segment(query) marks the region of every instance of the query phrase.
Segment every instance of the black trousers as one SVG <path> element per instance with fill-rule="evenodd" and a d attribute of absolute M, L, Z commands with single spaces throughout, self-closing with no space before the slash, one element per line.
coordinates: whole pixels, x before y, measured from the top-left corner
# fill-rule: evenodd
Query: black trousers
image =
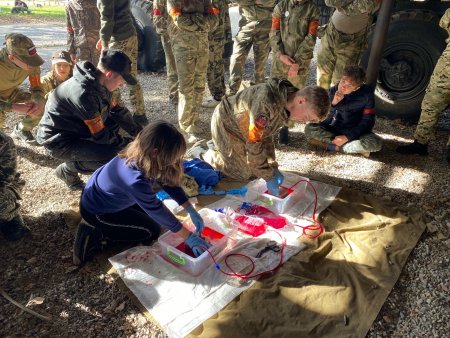
<path fill-rule="evenodd" d="M 137 205 L 135 205 L 115 213 L 98 215 L 90 213 L 83 206 L 80 202 L 80 213 L 84 220 L 101 232 L 103 238 L 107 240 L 124 242 L 129 241 L 150 241 L 158 238 L 161 230 L 159 224 L 149 217 L 145 211 Z"/>

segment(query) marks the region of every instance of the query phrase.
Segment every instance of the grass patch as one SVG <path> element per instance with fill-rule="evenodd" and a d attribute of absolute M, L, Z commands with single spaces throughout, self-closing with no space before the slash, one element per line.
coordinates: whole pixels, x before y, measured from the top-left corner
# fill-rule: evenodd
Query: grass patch
<path fill-rule="evenodd" d="M 46 19 L 44 18 L 59 19 L 65 19 L 65 11 L 64 6 L 51 6 L 37 7 L 29 4 L 29 8 L 32 12 L 30 14 L 26 13 L 12 14 L 11 10 L 13 6 L 7 6 L 4 4 L 0 4 L 0 17 L 17 17 L 17 16 L 21 17 L 25 16 Z M 13 0 L 10 1 L 13 3 Z"/>

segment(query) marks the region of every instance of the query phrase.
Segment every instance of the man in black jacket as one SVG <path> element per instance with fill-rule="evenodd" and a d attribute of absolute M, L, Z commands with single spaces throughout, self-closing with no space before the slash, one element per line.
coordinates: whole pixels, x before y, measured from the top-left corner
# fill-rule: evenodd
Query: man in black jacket
<path fill-rule="evenodd" d="M 80 62 L 74 67 L 73 77 L 56 88 L 49 96 L 37 134 L 37 141 L 46 148 L 50 155 L 65 162 L 56 168 L 56 176 L 65 182 L 70 189 L 75 190 L 84 188 L 84 184 L 78 173 L 91 173 L 111 159 L 132 140 L 128 137 L 123 137 L 119 132 L 120 127 L 133 137 L 142 129 L 136 124 L 127 108 L 119 106 L 112 106 L 112 92 L 126 83 L 133 85 L 137 83 L 135 77 L 130 74 L 131 62 L 127 55 L 121 51 L 113 49 L 109 49 L 102 52 L 98 68 L 88 61 Z"/>
<path fill-rule="evenodd" d="M 326 119 L 319 124 L 309 123 L 305 128 L 305 136 L 312 143 L 323 147 L 330 151 L 341 151 L 345 153 L 358 153 L 368 156 L 371 152 L 375 152 L 380 150 L 382 146 L 381 140 L 378 136 L 371 132 L 375 122 L 374 96 L 373 89 L 364 84 L 365 80 L 365 73 L 363 69 L 358 66 L 347 66 L 344 70 L 341 80 L 337 85 L 329 89 L 329 95 L 331 103 L 330 113 Z"/>

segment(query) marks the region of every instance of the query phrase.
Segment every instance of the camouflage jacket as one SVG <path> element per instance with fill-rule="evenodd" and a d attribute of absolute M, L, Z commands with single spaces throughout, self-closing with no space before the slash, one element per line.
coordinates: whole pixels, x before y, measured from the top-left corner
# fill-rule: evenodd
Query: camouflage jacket
<path fill-rule="evenodd" d="M 302 65 L 312 59 L 317 35 L 317 30 L 319 23 L 319 18 L 320 12 L 317 6 L 310 0 L 284 0 L 277 4 L 272 15 L 272 28 L 270 34 L 270 45 L 275 55 L 285 54 L 293 58 L 297 64 Z"/>
<path fill-rule="evenodd" d="M 450 8 L 446 10 L 439 23 L 440 27 L 444 29 L 450 36 Z M 450 39 L 447 39 L 447 42 L 450 42 Z"/>
<path fill-rule="evenodd" d="M 1 76 L 0 87 L 0 111 L 10 111 L 12 104 L 10 98 L 13 93 L 24 81 L 28 77 L 30 84 L 30 89 L 32 101 L 36 102 L 44 99 L 44 93 L 40 79 L 40 67 L 34 67 L 28 72 L 17 66 L 8 59 L 8 55 L 6 49 L 4 48 L 0 50 L 0 72 Z"/>
<path fill-rule="evenodd" d="M 96 5 L 96 0 L 72 0 L 67 3 L 65 8 L 66 14 L 66 23 L 68 35 L 68 39 L 67 43 L 69 54 L 76 54 L 76 48 L 89 48 L 95 45 L 99 38 L 100 22 L 100 14 Z"/>
<path fill-rule="evenodd" d="M 161 35 L 166 33 L 169 25 L 173 24 L 172 20 L 167 11 L 167 0 L 155 0 L 153 3 L 153 16 L 152 18 L 155 29 L 157 33 Z"/>
<path fill-rule="evenodd" d="M 272 12 L 274 8 L 278 1 L 279 0 L 237 0 L 234 2 L 238 3 L 239 7 L 240 14 L 248 21 L 266 21 L 271 19 Z"/>
<path fill-rule="evenodd" d="M 0 187 L 4 187 L 9 183 L 13 181 L 16 176 L 17 170 L 17 151 L 13 141 L 11 137 L 4 133 L 0 129 Z"/>
<path fill-rule="evenodd" d="M 372 13 L 376 6 L 379 1 L 373 0 L 325 0 L 325 4 L 330 7 L 334 7 L 339 11 L 349 16 L 353 16 L 366 13 Z"/>
<path fill-rule="evenodd" d="M 167 0 L 167 10 L 173 21 L 175 26 L 181 30 L 186 32 L 209 32 L 215 29 L 218 23 L 219 10 L 216 4 L 214 6 L 211 0 L 193 0 L 189 1 L 177 0 Z"/>
<path fill-rule="evenodd" d="M 44 92 L 45 98 L 47 98 L 49 93 L 62 83 L 65 82 L 59 80 L 55 77 L 53 76 L 53 72 L 49 71 L 45 76 L 41 78 L 42 87 Z"/>
<path fill-rule="evenodd" d="M 228 13 L 229 9 L 228 4 L 226 0 L 215 0 L 215 4 L 219 10 L 218 19 L 218 23 L 215 29 L 209 32 L 209 40 L 221 41 L 225 44 L 227 37 L 227 32 L 229 21 L 229 15 Z"/>
<path fill-rule="evenodd" d="M 288 96 L 298 90 L 289 82 L 275 79 L 271 79 L 266 82 L 245 89 L 232 96 L 223 98 L 217 109 L 220 116 L 221 123 L 230 134 L 245 143 L 248 164 L 255 176 L 266 179 L 270 179 L 273 175 L 273 168 L 277 166 L 275 159 L 275 154 L 274 135 L 276 135 L 280 127 L 286 124 L 289 117 L 288 113 L 285 108 Z"/>
<path fill-rule="evenodd" d="M 98 0 L 97 4 L 100 14 L 101 21 L 100 38 L 103 47 L 108 47 L 110 40 L 121 41 L 137 35 L 133 22 L 131 13 L 129 0 Z"/>

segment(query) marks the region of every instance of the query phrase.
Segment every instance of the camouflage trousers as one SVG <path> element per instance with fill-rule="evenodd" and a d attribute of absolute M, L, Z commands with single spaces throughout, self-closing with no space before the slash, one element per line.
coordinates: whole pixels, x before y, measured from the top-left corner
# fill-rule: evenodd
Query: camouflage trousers
<path fill-rule="evenodd" d="M 178 78 L 175 60 L 173 53 L 172 48 L 170 37 L 167 32 L 161 35 L 161 39 L 163 47 L 165 54 L 166 68 L 168 85 L 169 89 L 169 101 L 171 102 L 178 103 Z"/>
<path fill-rule="evenodd" d="M 329 22 L 322 37 L 317 57 L 317 85 L 327 89 L 336 84 L 341 78 L 344 68 L 349 65 L 355 65 L 359 64 L 360 59 L 367 46 L 367 30 L 365 29 L 358 33 L 352 34 L 344 34 L 338 31 L 331 22 Z"/>
<path fill-rule="evenodd" d="M 208 34 L 205 32 L 188 32 L 175 29 L 179 31 L 172 35 L 172 45 L 178 73 L 178 93 L 179 97 L 177 110 L 179 125 L 182 130 L 187 133 L 197 133 L 197 125 L 199 118 L 199 112 L 201 105 L 205 88 L 205 84 L 208 62 L 208 53 L 204 53 L 208 48 Z"/>
<path fill-rule="evenodd" d="M 76 56 L 77 62 L 82 61 L 88 61 L 92 63 L 93 65 L 97 66 L 99 61 L 100 51 L 97 50 L 95 45 L 96 41 L 93 46 L 89 47 L 77 47 L 76 50 Z"/>
<path fill-rule="evenodd" d="M 225 177 L 237 180 L 248 180 L 254 176 L 250 167 L 247 161 L 247 154 L 245 141 L 233 134 L 229 132 L 220 117 L 220 111 L 217 107 L 212 117 L 211 126 L 212 139 L 214 143 L 214 149 L 210 149 L 203 155 L 203 159 L 211 165 L 217 170 L 221 171 Z"/>
<path fill-rule="evenodd" d="M 225 75 L 224 60 L 223 56 L 224 52 L 224 39 L 217 40 L 210 36 L 209 39 L 209 59 L 207 73 L 207 81 L 209 89 L 213 97 L 216 98 L 221 99 L 224 94 L 225 96 Z"/>
<path fill-rule="evenodd" d="M 432 75 L 423 100 L 422 102 L 420 119 L 414 135 L 414 138 L 419 142 L 423 144 L 428 144 L 433 137 L 440 113 L 450 104 L 450 44 L 448 44 L 436 65 Z M 450 148 L 450 135 L 447 144 Z"/>
<path fill-rule="evenodd" d="M 129 57 L 132 63 L 131 70 L 131 74 L 137 78 L 137 67 L 138 47 L 138 43 L 137 36 L 132 36 L 132 37 L 119 41 L 112 40 L 109 47 L 121 50 Z M 145 111 L 143 93 L 140 83 L 138 82 L 135 86 L 128 85 L 131 104 L 133 107 L 133 115 L 144 115 Z M 113 94 L 113 101 L 118 102 L 119 106 L 124 106 L 123 102 L 121 98 L 120 90 L 116 90 Z"/>
<path fill-rule="evenodd" d="M 42 117 L 43 113 L 35 115 L 25 115 L 22 120 L 19 124 L 19 129 L 26 131 L 31 131 L 34 127 L 38 125 Z M 11 103 L 21 103 L 26 102 L 31 100 L 31 93 L 27 91 L 20 89 L 16 89 L 8 99 Z M 4 111 L 0 111 L 0 129 L 4 129 L 5 116 Z"/>
<path fill-rule="evenodd" d="M 357 153 L 376 152 L 381 150 L 382 146 L 382 140 L 378 136 L 371 132 L 360 136 L 359 139 L 351 141 L 345 144 L 341 148 L 342 152 L 347 153 Z M 338 135 L 325 129 L 318 124 L 312 123 L 308 123 L 305 128 L 305 136 L 307 140 L 315 139 L 324 143 L 329 144 Z"/>
<path fill-rule="evenodd" d="M 274 57 L 272 60 L 271 71 L 270 76 L 271 78 L 286 79 L 290 81 L 295 87 L 300 88 L 304 88 L 306 85 L 306 83 L 308 76 L 310 60 L 305 64 L 301 65 L 299 72 L 296 76 L 292 77 L 288 77 L 289 66 L 280 61 L 278 58 Z"/>
<path fill-rule="evenodd" d="M 11 221 L 14 217 L 18 216 L 20 212 L 19 210 L 20 206 L 18 202 L 21 198 L 21 192 L 25 182 L 20 179 L 20 175 L 16 172 L 17 151 L 14 143 L 11 137 L 1 131 L 0 132 L 0 221 L 5 222 Z"/>
<path fill-rule="evenodd" d="M 231 58 L 229 87 L 232 94 L 236 93 L 239 89 L 242 81 L 244 70 L 245 62 L 251 48 L 253 45 L 254 59 L 254 81 L 256 84 L 265 82 L 266 68 L 266 64 L 270 48 L 269 35 L 271 28 L 271 21 L 269 20 L 256 22 L 252 21 L 249 22 L 242 17 L 239 23 L 240 28 L 235 40 L 232 57 Z"/>

